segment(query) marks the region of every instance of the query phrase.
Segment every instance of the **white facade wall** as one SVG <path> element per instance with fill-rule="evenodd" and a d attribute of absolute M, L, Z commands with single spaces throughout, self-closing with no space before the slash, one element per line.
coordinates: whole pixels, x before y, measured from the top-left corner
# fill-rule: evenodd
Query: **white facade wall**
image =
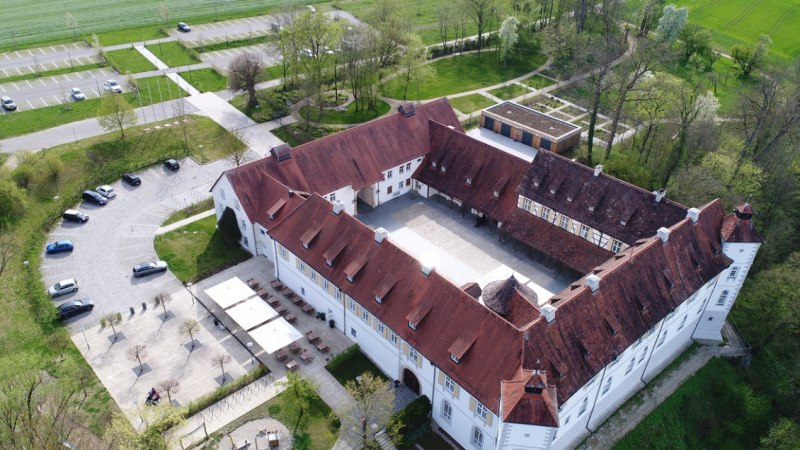
<path fill-rule="evenodd" d="M 387 202 L 403 194 L 410 192 L 414 186 L 414 182 L 411 178 L 422 160 L 422 156 L 383 171 L 384 179 L 375 184 L 376 194 L 376 206 Z"/>
<path fill-rule="evenodd" d="M 352 216 L 356 216 L 356 194 L 351 185 L 349 185 L 323 195 L 322 195 L 325 199 L 331 202 L 336 201 L 341 201 L 344 205 L 346 212 Z"/>
<path fill-rule="evenodd" d="M 235 212 L 237 221 L 242 235 L 240 242 L 242 248 L 254 255 L 258 255 L 257 250 L 255 230 L 252 222 L 245 212 L 240 203 L 226 175 L 223 174 L 214 186 L 212 190 L 212 196 L 214 200 L 216 219 L 218 223 L 225 208 L 229 207 Z"/>
<path fill-rule="evenodd" d="M 488 410 L 485 419 L 477 414 L 478 404 L 476 399 L 456 383 L 449 384 L 447 373 L 437 368 L 436 373 L 436 382 L 432 396 L 432 417 L 437 423 L 442 428 L 462 446 L 467 449 L 495 449 L 498 441 L 498 433 L 500 422 L 496 416 Z M 449 421 L 445 414 L 445 402 L 451 406 L 451 416 Z M 482 436 L 482 445 L 473 439 L 476 429 Z M 501 386 L 498 381 L 498 393 Z"/>

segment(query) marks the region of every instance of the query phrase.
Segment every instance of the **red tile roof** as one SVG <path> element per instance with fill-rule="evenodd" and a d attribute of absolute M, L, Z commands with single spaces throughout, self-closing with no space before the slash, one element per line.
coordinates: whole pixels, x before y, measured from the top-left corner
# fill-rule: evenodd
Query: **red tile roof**
<path fill-rule="evenodd" d="M 269 175 L 260 166 L 253 164 L 248 164 L 227 171 L 221 177 L 227 177 L 242 207 L 250 220 L 270 229 L 306 199 L 302 196 L 291 190 Z"/>
<path fill-rule="evenodd" d="M 542 151 L 537 153 L 523 181 L 516 190 L 519 194 L 536 201 L 591 227 L 599 230 L 629 245 L 639 239 L 653 236 L 659 228 L 669 226 L 686 217 L 687 208 L 665 198 L 656 203 L 654 194 L 603 173 L 595 177 L 594 170 L 551 152 Z"/>
<path fill-rule="evenodd" d="M 557 427 L 559 425 L 558 418 L 558 404 L 556 398 L 556 389 L 552 386 L 547 386 L 547 378 L 544 372 L 537 373 L 532 370 L 520 368 L 514 379 L 502 382 L 501 386 L 503 406 L 502 404 L 503 421 L 510 423 L 535 424 L 543 426 Z M 526 386 L 534 386 L 542 388 L 541 392 L 530 392 L 525 390 Z"/>
<path fill-rule="evenodd" d="M 752 207 L 748 204 L 738 206 L 734 211 L 734 214 L 728 215 L 723 220 L 721 235 L 726 242 L 739 243 L 764 243 L 765 241 L 757 231 L 754 226 L 752 219 L 754 212 Z"/>

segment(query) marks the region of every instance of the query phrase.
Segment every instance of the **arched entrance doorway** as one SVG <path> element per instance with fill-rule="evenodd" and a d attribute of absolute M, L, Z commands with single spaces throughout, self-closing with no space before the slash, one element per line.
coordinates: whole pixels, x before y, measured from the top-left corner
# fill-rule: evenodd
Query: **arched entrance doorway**
<path fill-rule="evenodd" d="M 409 369 L 405 368 L 403 372 L 403 384 L 415 393 L 416 395 L 420 395 L 420 385 L 418 380 L 416 376 Z"/>

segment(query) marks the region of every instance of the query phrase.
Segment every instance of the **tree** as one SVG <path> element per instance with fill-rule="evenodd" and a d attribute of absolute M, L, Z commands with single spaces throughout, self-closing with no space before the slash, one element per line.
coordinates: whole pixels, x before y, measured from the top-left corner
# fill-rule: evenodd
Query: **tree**
<path fill-rule="evenodd" d="M 749 76 L 753 71 L 761 67 L 766 58 L 768 52 L 772 42 L 768 35 L 761 35 L 756 45 L 734 45 L 731 49 L 731 58 L 739 70 L 740 76 L 745 77 Z"/>
<path fill-rule="evenodd" d="M 454 10 L 453 6 L 450 2 L 446 2 L 436 7 L 436 15 L 439 27 L 439 32 L 443 50 L 446 50 L 447 43 Z"/>
<path fill-rule="evenodd" d="M 186 421 L 186 408 L 179 408 L 168 402 L 162 402 L 157 405 L 144 407 L 137 405 L 135 411 L 129 411 L 127 416 L 120 412 L 114 414 L 106 432 L 106 439 L 112 442 L 114 447 L 119 450 L 164 450 L 177 447 L 174 440 L 179 434 L 166 431 L 177 429 Z M 128 417 L 135 417 L 141 420 L 140 432 L 132 427 Z"/>
<path fill-rule="evenodd" d="M 488 19 L 492 9 L 494 6 L 494 0 L 463 0 L 462 9 L 475 23 L 478 29 L 478 45 L 477 49 L 479 53 L 482 46 L 482 36 Z"/>
<path fill-rule="evenodd" d="M 303 422 L 307 418 L 305 413 L 311 409 L 311 400 L 316 396 L 316 390 L 311 381 L 301 377 L 300 375 L 294 372 L 287 372 L 287 381 L 281 381 L 280 384 L 286 388 L 285 392 L 288 394 L 287 400 L 284 404 L 286 410 L 285 415 L 290 418 L 295 418 L 292 428 L 292 434 L 296 435 L 298 430 Z"/>
<path fill-rule="evenodd" d="M 671 152 L 671 157 L 662 183 L 666 185 L 680 162 L 688 162 L 690 154 L 688 154 L 690 133 L 694 124 L 701 121 L 708 126 L 713 127 L 719 104 L 718 100 L 710 92 L 706 92 L 701 85 L 695 84 L 681 83 L 677 96 L 677 108 L 678 130 Z"/>
<path fill-rule="evenodd" d="M 200 325 L 198 321 L 193 319 L 188 319 L 183 321 L 179 329 L 180 334 L 183 336 L 187 336 L 190 338 L 191 346 L 192 351 L 195 347 L 195 340 L 194 335 L 200 331 Z"/>
<path fill-rule="evenodd" d="M 419 85 L 420 80 L 430 77 L 434 71 L 430 65 L 426 64 L 429 54 L 426 47 L 419 36 L 410 32 L 407 40 L 407 44 L 401 51 L 399 67 L 400 69 L 399 77 L 403 85 L 403 99 L 406 100 L 409 86 L 412 81 L 416 81 L 417 85 Z"/>
<path fill-rule="evenodd" d="M 0 179 L 0 229 L 7 227 L 11 223 L 25 214 L 27 202 L 24 194 L 18 185 L 6 179 Z M 16 171 L 25 166 L 19 165 L 11 177 L 13 177 Z"/>
<path fill-rule="evenodd" d="M 139 372 L 137 376 L 141 376 L 144 370 L 143 366 L 142 359 L 146 357 L 147 353 L 147 349 L 145 345 L 135 345 L 128 349 L 126 353 L 127 357 L 130 361 L 138 362 L 139 366 Z"/>
<path fill-rule="evenodd" d="M 172 102 L 173 114 L 178 123 L 182 133 L 184 144 L 185 153 L 188 157 L 189 151 L 188 135 L 190 122 L 188 116 L 188 102 L 182 97 Z"/>
<path fill-rule="evenodd" d="M 155 295 L 153 299 L 153 303 L 154 307 L 162 306 L 161 307 L 164 313 L 163 321 L 166 321 L 168 316 L 167 315 L 166 304 L 172 300 L 172 296 L 167 293 L 160 293 Z"/>
<path fill-rule="evenodd" d="M 110 313 L 105 315 L 100 318 L 100 326 L 104 328 L 109 325 L 112 329 L 114 339 L 113 337 L 113 342 L 117 342 L 117 333 L 114 327 L 122 322 L 122 317 L 121 313 Z"/>
<path fill-rule="evenodd" d="M 688 9 L 685 7 L 677 8 L 674 4 L 670 4 L 664 7 L 662 16 L 659 18 L 656 32 L 661 40 L 668 43 L 673 43 L 677 39 L 680 32 L 688 20 Z"/>
<path fill-rule="evenodd" d="M 157 386 L 159 390 L 164 392 L 167 394 L 169 403 L 172 403 L 171 394 L 176 393 L 180 390 L 180 383 L 177 379 L 173 378 L 169 378 L 160 382 Z"/>
<path fill-rule="evenodd" d="M 230 90 L 237 92 L 246 92 L 248 96 L 247 108 L 254 108 L 259 105 L 255 85 L 264 80 L 264 73 L 261 59 L 254 53 L 247 52 L 239 55 L 231 62 L 228 68 L 228 85 Z"/>
<path fill-rule="evenodd" d="M 225 364 L 231 363 L 232 359 L 229 354 L 218 354 L 211 358 L 212 365 L 219 367 L 222 373 L 222 379 L 221 384 L 224 384 L 226 378 L 226 374 L 224 368 Z"/>
<path fill-rule="evenodd" d="M 703 56 L 711 50 L 711 42 L 712 36 L 709 30 L 697 24 L 692 23 L 688 23 L 678 32 L 678 37 L 683 48 L 683 55 L 684 61 L 688 61 L 693 55 L 697 54 Z"/>
<path fill-rule="evenodd" d="M 14 254 L 16 248 L 15 243 L 13 237 L 7 234 L 0 234 L 0 275 L 1 277 L 6 266 L 11 259 Z"/>
<path fill-rule="evenodd" d="M 296 51 L 298 55 L 298 66 L 303 77 L 303 83 L 307 95 L 314 98 L 319 109 L 320 116 L 323 111 L 323 103 L 322 98 L 323 88 L 328 80 L 327 71 L 335 60 L 336 49 L 339 48 L 341 36 L 339 24 L 323 14 L 314 14 L 307 12 L 296 17 L 291 27 L 294 31 L 297 46 Z"/>
<path fill-rule="evenodd" d="M 65 15 L 65 21 L 66 27 L 72 30 L 73 34 L 73 38 L 77 38 L 77 30 L 78 22 L 74 15 L 70 12 L 66 12 Z"/>
<path fill-rule="evenodd" d="M 219 144 L 228 150 L 228 154 L 225 159 L 237 167 L 253 159 L 253 156 L 250 151 L 247 139 L 241 130 L 232 130 L 223 135 Z"/>
<path fill-rule="evenodd" d="M 508 58 L 517 42 L 518 38 L 517 29 L 520 21 L 513 16 L 510 16 L 505 19 L 502 24 L 498 33 L 500 40 L 500 56 L 503 61 L 503 66 L 506 67 Z"/>
<path fill-rule="evenodd" d="M 342 418 L 342 426 L 349 439 L 360 448 L 371 448 L 374 443 L 374 431 L 385 429 L 391 418 L 395 398 L 395 394 L 390 382 L 374 375 L 369 372 L 364 372 L 358 381 L 348 380 L 344 388 L 353 397 L 354 401 Z"/>
<path fill-rule="evenodd" d="M 235 245 L 241 238 L 241 232 L 235 212 L 230 207 L 226 207 L 218 223 L 218 228 L 223 234 L 228 244 Z"/>
<path fill-rule="evenodd" d="M 611 84 L 608 76 L 613 65 L 616 56 L 621 48 L 621 44 L 613 34 L 604 33 L 603 37 L 597 37 L 591 40 L 588 46 L 582 48 L 589 51 L 583 56 L 585 63 L 597 63 L 587 78 L 587 82 L 592 88 L 592 93 L 587 140 L 586 164 L 593 166 L 593 154 L 594 138 L 600 104 L 602 97 L 610 88 Z"/>
<path fill-rule="evenodd" d="M 641 18 L 637 38 L 645 37 L 656 24 L 660 18 L 662 13 L 665 0 L 646 0 L 646 1 L 641 9 Z"/>
<path fill-rule="evenodd" d="M 402 47 L 408 43 L 404 40 L 408 35 L 409 25 L 401 19 L 397 0 L 379 0 L 373 8 L 366 21 L 371 27 L 371 45 L 372 57 L 376 58 L 380 71 L 378 75 L 381 79 L 384 72 L 395 64 L 397 55 Z"/>
<path fill-rule="evenodd" d="M 764 450 L 785 450 L 796 449 L 800 438 L 800 426 L 792 420 L 781 416 L 771 427 L 767 435 L 761 438 L 759 449 Z"/>
<path fill-rule="evenodd" d="M 631 116 L 643 124 L 644 128 L 643 138 L 640 142 L 639 147 L 640 156 L 639 160 L 648 165 L 652 148 L 659 130 L 663 126 L 666 119 L 672 116 L 672 112 L 677 101 L 675 93 L 679 91 L 682 81 L 676 77 L 663 72 L 656 72 L 653 76 L 643 78 L 640 84 L 635 91 L 631 93 L 632 97 L 625 105 L 629 109 Z"/>
<path fill-rule="evenodd" d="M 101 100 L 101 105 L 99 110 L 97 119 L 101 127 L 106 131 L 119 130 L 121 139 L 125 139 L 125 129 L 137 124 L 137 117 L 131 105 L 127 102 L 123 96 L 111 93 L 103 96 Z"/>

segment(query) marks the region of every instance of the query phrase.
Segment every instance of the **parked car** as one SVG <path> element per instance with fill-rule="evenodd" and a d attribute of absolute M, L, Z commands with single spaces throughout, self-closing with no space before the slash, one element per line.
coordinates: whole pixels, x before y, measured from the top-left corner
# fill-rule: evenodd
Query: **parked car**
<path fill-rule="evenodd" d="M 160 272 L 166 271 L 169 265 L 164 261 L 159 260 L 157 261 L 149 261 L 138 264 L 133 267 L 133 276 L 138 278 Z"/>
<path fill-rule="evenodd" d="M 84 223 L 89 220 L 89 216 L 85 214 L 80 211 L 71 209 L 65 211 L 62 216 L 65 221 L 78 222 Z"/>
<path fill-rule="evenodd" d="M 124 182 L 132 186 L 138 186 L 141 184 L 141 180 L 139 176 L 135 174 L 131 173 L 125 173 L 122 178 Z"/>
<path fill-rule="evenodd" d="M 81 101 L 86 99 L 85 95 L 80 88 L 72 88 L 71 91 L 71 97 L 76 101 Z"/>
<path fill-rule="evenodd" d="M 182 32 L 187 33 L 191 31 L 191 27 L 187 25 L 187 24 L 183 22 L 179 22 L 177 25 L 177 30 Z"/>
<path fill-rule="evenodd" d="M 98 193 L 107 199 L 115 198 L 116 194 L 116 193 L 112 187 L 108 185 L 101 185 L 96 188 L 96 192 Z"/>
<path fill-rule="evenodd" d="M 169 159 L 165 161 L 164 162 L 164 166 L 169 169 L 173 171 L 175 171 L 179 170 L 180 166 L 179 162 L 177 160 L 173 159 Z"/>
<path fill-rule="evenodd" d="M 51 297 L 55 297 L 66 294 L 71 293 L 77 292 L 79 288 L 76 279 L 66 279 L 56 283 L 52 286 L 47 289 L 48 293 Z"/>
<path fill-rule="evenodd" d="M 69 240 L 60 240 L 46 246 L 46 253 L 51 254 L 65 252 L 71 252 L 74 248 L 73 243 Z"/>
<path fill-rule="evenodd" d="M 17 109 L 17 106 L 15 102 L 8 96 L 3 96 L 1 97 L 0 98 L 0 104 L 1 102 L 3 108 L 7 111 L 12 111 Z"/>
<path fill-rule="evenodd" d="M 61 304 L 57 307 L 58 317 L 59 319 L 63 320 L 82 313 L 93 310 L 94 304 L 90 299 L 86 298 L 85 299 L 73 300 L 68 301 Z"/>
<path fill-rule="evenodd" d="M 104 83 L 104 90 L 109 91 L 116 93 L 123 93 L 122 88 L 116 80 L 112 79 L 108 80 Z"/>
<path fill-rule="evenodd" d="M 109 203 L 107 199 L 97 192 L 91 190 L 83 191 L 82 196 L 83 200 L 98 205 L 103 206 Z"/>

